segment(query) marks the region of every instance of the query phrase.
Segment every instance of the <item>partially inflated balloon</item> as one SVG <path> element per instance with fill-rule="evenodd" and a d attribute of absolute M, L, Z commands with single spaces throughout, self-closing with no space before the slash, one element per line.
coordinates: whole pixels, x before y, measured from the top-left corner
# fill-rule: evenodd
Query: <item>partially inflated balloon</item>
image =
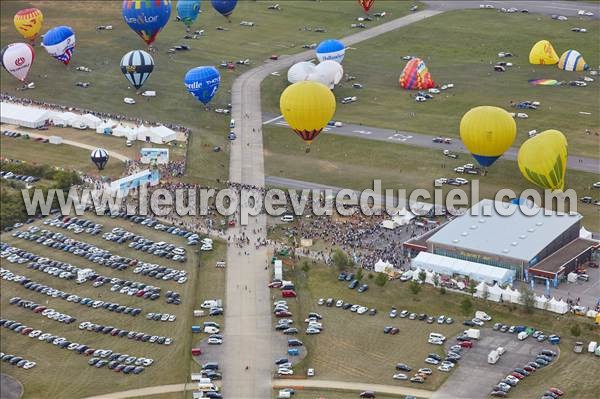
<path fill-rule="evenodd" d="M 19 80 L 24 82 L 35 58 L 35 54 L 33 49 L 29 44 L 21 43 L 15 43 L 7 45 L 2 51 L 1 58 L 3 67 L 12 75 Z"/>
<path fill-rule="evenodd" d="M 133 31 L 135 32 L 149 45 L 155 41 L 158 34 L 168 22 L 171 14 L 171 4 L 170 0 L 124 0 L 122 6 L 122 15 L 124 20 Z"/>
<path fill-rule="evenodd" d="M 141 50 L 135 50 L 129 52 L 123 56 L 120 65 L 121 71 L 129 82 L 138 90 L 148 78 L 152 72 L 154 67 L 154 60 L 150 54 Z"/>
<path fill-rule="evenodd" d="M 375 0 L 358 0 L 358 2 L 362 7 L 366 14 L 369 10 L 370 10 L 373 5 Z"/>
<path fill-rule="evenodd" d="M 65 64 L 68 65 L 72 57 L 76 42 L 74 31 L 69 26 L 61 26 L 50 29 L 43 37 L 42 45 L 51 56 Z"/>
<path fill-rule="evenodd" d="M 554 130 L 547 130 L 529 139 L 523 143 L 518 153 L 518 165 L 521 172 L 524 177 L 531 182 L 545 189 L 558 190 L 563 191 L 567 164 L 567 148 L 568 146 L 566 138 L 560 131 Z"/>
<path fill-rule="evenodd" d="M 321 83 L 309 81 L 301 81 L 288 86 L 281 95 L 280 100 L 280 110 L 286 121 L 296 134 L 309 144 L 316 138 L 331 119 L 335 113 L 336 105 L 335 98 L 330 89 Z"/>
<path fill-rule="evenodd" d="M 316 71 L 316 66 L 310 62 L 303 61 L 295 64 L 289 69 L 287 74 L 287 78 L 290 83 L 295 83 L 300 81 L 309 80 L 309 76 Z"/>
<path fill-rule="evenodd" d="M 481 166 L 487 167 L 493 164 L 513 143 L 516 137 L 516 123 L 509 113 L 502 109 L 497 107 L 487 106 L 479 106 L 468 111 L 463 117 L 460 123 L 460 136 L 464 144 Z"/>
<path fill-rule="evenodd" d="M 342 65 L 334 61 L 330 60 L 326 60 L 318 64 L 315 69 L 315 72 L 309 76 L 308 80 L 315 81 L 322 83 L 331 89 L 335 88 L 333 87 L 340 82 L 343 76 L 344 71 Z"/>
<path fill-rule="evenodd" d="M 37 36 L 42 28 L 43 20 L 43 14 L 39 9 L 35 8 L 27 8 L 29 9 L 24 9 L 17 12 L 14 17 L 14 24 L 17 31 L 27 40 L 34 41 Z"/>
<path fill-rule="evenodd" d="M 178 0 L 177 5 L 177 12 L 178 16 L 183 23 L 189 28 L 196 20 L 198 16 L 201 11 L 201 5 L 200 0 Z"/>
<path fill-rule="evenodd" d="M 559 58 L 550 42 L 546 40 L 541 40 L 536 43 L 532 48 L 529 55 L 529 60 L 530 64 L 543 65 L 552 65 L 558 63 Z"/>
<path fill-rule="evenodd" d="M 214 9 L 222 15 L 226 17 L 228 17 L 233 11 L 236 6 L 237 2 L 237 0 L 211 0 L 211 3 Z"/>
<path fill-rule="evenodd" d="M 185 76 L 184 83 L 189 93 L 191 94 L 204 104 L 208 104 L 217 92 L 220 84 L 220 75 L 217 69 L 211 66 L 201 66 L 189 70 Z"/>

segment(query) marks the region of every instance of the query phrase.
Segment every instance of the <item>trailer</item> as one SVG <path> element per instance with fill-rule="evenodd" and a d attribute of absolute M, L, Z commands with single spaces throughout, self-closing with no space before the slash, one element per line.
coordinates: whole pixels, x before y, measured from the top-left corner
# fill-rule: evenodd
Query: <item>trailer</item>
<path fill-rule="evenodd" d="M 488 364 L 496 364 L 500 356 L 497 350 L 492 350 L 488 355 L 487 362 L 488 360 Z"/>
<path fill-rule="evenodd" d="M 473 339 L 479 340 L 480 338 L 480 330 L 471 328 L 464 331 L 464 335 L 465 335 L 470 338 Z"/>

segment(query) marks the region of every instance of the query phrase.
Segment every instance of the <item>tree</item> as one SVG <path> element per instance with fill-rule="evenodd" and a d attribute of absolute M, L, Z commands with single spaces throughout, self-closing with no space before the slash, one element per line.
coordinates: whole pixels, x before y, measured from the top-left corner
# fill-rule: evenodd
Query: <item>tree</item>
<path fill-rule="evenodd" d="M 426 272 L 424 271 L 420 271 L 418 275 L 419 280 L 424 283 L 427 276 Z"/>
<path fill-rule="evenodd" d="M 347 267 L 348 263 L 348 258 L 346 254 L 341 249 L 337 248 L 338 249 L 335 249 L 332 256 L 332 260 L 334 264 L 338 267 L 338 269 L 342 270 Z"/>
<path fill-rule="evenodd" d="M 581 333 L 581 329 L 578 323 L 574 323 L 576 324 L 573 324 L 570 330 L 572 335 L 575 337 L 579 337 Z"/>
<path fill-rule="evenodd" d="M 384 273 L 377 273 L 377 275 L 375 279 L 375 284 L 381 287 L 385 285 L 388 280 L 388 278 L 386 274 Z"/>
<path fill-rule="evenodd" d="M 469 282 L 468 291 L 471 295 L 475 294 L 476 290 L 476 286 L 477 286 L 475 281 L 474 280 L 470 280 Z"/>
<path fill-rule="evenodd" d="M 436 289 L 439 285 L 439 276 L 436 272 L 436 274 L 434 274 L 433 279 L 433 284 L 435 288 L 436 286 Z"/>
<path fill-rule="evenodd" d="M 302 263 L 302 267 L 301 269 L 304 273 L 308 273 L 310 269 L 310 267 L 308 261 L 304 260 Z"/>
<path fill-rule="evenodd" d="M 359 268 L 355 276 L 356 280 L 362 280 L 363 276 L 363 272 L 362 268 Z"/>
<path fill-rule="evenodd" d="M 524 289 L 521 293 L 521 300 L 525 308 L 526 313 L 533 313 L 535 306 L 535 294 L 532 290 L 527 288 L 528 289 Z"/>
<path fill-rule="evenodd" d="M 466 298 L 465 296 L 461 302 L 460 307 L 461 311 L 465 316 L 469 315 L 472 311 L 473 304 L 472 303 L 471 299 L 467 296 Z"/>
<path fill-rule="evenodd" d="M 440 290 L 440 294 L 442 295 L 446 294 L 446 289 L 445 287 L 441 287 Z"/>
<path fill-rule="evenodd" d="M 410 284 L 409 286 L 410 290 L 414 295 L 418 295 L 421 289 L 421 285 L 417 283 L 417 282 L 413 280 Z"/>

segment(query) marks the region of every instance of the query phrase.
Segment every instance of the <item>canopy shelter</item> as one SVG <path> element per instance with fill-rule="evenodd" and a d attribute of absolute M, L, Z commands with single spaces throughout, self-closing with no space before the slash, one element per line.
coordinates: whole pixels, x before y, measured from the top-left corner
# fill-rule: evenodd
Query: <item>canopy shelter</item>
<path fill-rule="evenodd" d="M 7 102 L 1 102 L 0 109 L 1 123 L 21 126 L 31 128 L 36 128 L 44 126 L 49 119 L 50 115 L 49 111 L 39 108 L 20 105 Z"/>

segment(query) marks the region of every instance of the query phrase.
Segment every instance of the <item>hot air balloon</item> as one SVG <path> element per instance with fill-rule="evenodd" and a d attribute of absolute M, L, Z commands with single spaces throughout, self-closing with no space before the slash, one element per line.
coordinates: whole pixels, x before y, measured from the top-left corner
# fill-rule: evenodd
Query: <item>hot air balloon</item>
<path fill-rule="evenodd" d="M 316 67 L 313 63 L 304 61 L 303 62 L 299 62 L 291 66 L 287 74 L 287 78 L 290 83 L 295 83 L 300 81 L 309 80 L 309 76 L 316 71 Z"/>
<path fill-rule="evenodd" d="M 220 75 L 217 69 L 212 66 L 201 66 L 189 70 L 186 74 L 184 79 L 184 83 L 189 93 L 195 97 L 205 105 L 209 103 L 216 93 L 220 84 Z"/>
<path fill-rule="evenodd" d="M 154 66 L 154 61 L 151 55 L 144 51 L 140 50 L 135 50 L 127 53 L 122 57 L 120 65 L 121 71 L 129 82 L 137 89 L 139 89 L 149 77 L 153 70 Z"/>
<path fill-rule="evenodd" d="M 109 157 L 108 153 L 105 149 L 99 148 L 97 148 L 91 152 L 91 159 L 98 169 L 99 170 L 103 170 L 106 165 L 109 159 Z"/>
<path fill-rule="evenodd" d="M 35 8 L 30 8 L 26 9 L 23 9 L 17 12 L 14 17 L 14 24 L 16 29 L 24 38 L 33 42 L 39 33 L 42 27 L 43 21 L 43 14 L 39 9 Z"/>
<path fill-rule="evenodd" d="M 516 123 L 509 113 L 500 108 L 491 106 L 481 106 L 470 109 L 462 118 L 460 124 L 460 136 L 464 144 L 481 166 L 486 167 L 491 166 L 513 143 L 516 137 Z"/>
<path fill-rule="evenodd" d="M 186 25 L 188 29 L 196 20 L 198 16 L 201 11 L 201 4 L 200 0 L 178 0 L 176 8 L 179 19 Z"/>
<path fill-rule="evenodd" d="M 415 57 L 408 61 L 399 78 L 399 83 L 402 88 L 409 90 L 421 90 L 435 87 L 435 83 L 425 63 L 420 59 Z"/>
<path fill-rule="evenodd" d="M 124 0 L 122 6 L 122 15 L 124 20 L 132 30 L 138 34 L 149 46 L 155 41 L 158 34 L 168 22 L 171 14 L 171 4 L 170 0 Z"/>
<path fill-rule="evenodd" d="M 358 2 L 362 7 L 366 14 L 371 9 L 373 5 L 375 0 L 358 0 Z"/>
<path fill-rule="evenodd" d="M 222 15 L 228 18 L 232 13 L 237 4 L 237 0 L 211 0 L 211 3 L 214 9 Z"/>
<path fill-rule="evenodd" d="M 294 131 L 298 135 L 309 145 L 320 133 L 334 115 L 336 106 L 335 98 L 330 89 L 322 84 L 317 82 L 307 81 L 300 81 L 289 86 L 282 92 L 280 99 L 280 110 L 284 118 L 288 124 Z"/>
<path fill-rule="evenodd" d="M 343 60 L 345 52 L 345 47 L 343 43 L 338 40 L 333 39 L 329 39 L 322 42 L 317 46 L 316 50 L 316 55 L 320 63 L 326 60 L 332 60 L 341 63 Z"/>
<path fill-rule="evenodd" d="M 342 65 L 334 61 L 330 60 L 326 60 L 318 64 L 315 69 L 315 72 L 309 76 L 308 80 L 315 81 L 322 83 L 331 89 L 337 84 L 341 81 L 344 72 Z"/>
<path fill-rule="evenodd" d="M 585 61 L 582 56 L 578 51 L 574 50 L 566 50 L 561 56 L 558 62 L 558 68 L 569 71 L 583 71 L 589 69 L 589 65 Z"/>
<path fill-rule="evenodd" d="M 1 59 L 2 61 L 2 65 L 9 73 L 22 82 L 26 79 L 28 73 L 33 63 L 35 56 L 34 50 L 29 44 L 21 43 L 10 44 L 2 49 Z"/>
<path fill-rule="evenodd" d="M 43 37 L 42 45 L 51 56 L 67 65 L 68 65 L 72 57 L 76 42 L 74 31 L 69 26 L 59 26 L 49 30 Z"/>
<path fill-rule="evenodd" d="M 523 176 L 531 182 L 545 189 L 558 190 L 563 191 L 567 164 L 567 139 L 560 131 L 554 130 L 547 130 L 529 139 L 523 143 L 519 150 L 517 159 L 519 168 Z"/>
<path fill-rule="evenodd" d="M 534 44 L 534 45 L 530 51 L 529 58 L 530 64 L 541 65 L 552 65 L 558 63 L 559 58 L 550 42 L 546 40 L 541 40 Z"/>

